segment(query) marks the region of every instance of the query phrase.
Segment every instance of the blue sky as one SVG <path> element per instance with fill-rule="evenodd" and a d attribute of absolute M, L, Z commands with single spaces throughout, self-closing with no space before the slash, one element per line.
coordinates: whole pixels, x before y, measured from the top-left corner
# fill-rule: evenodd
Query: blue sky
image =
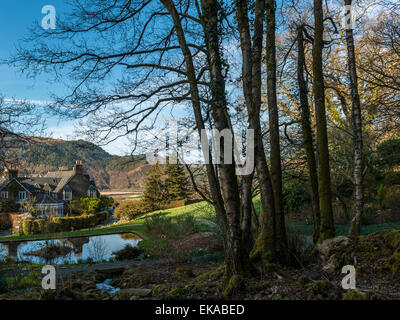
<path fill-rule="evenodd" d="M 56 9 L 58 14 L 66 11 L 65 0 L 7 0 L 0 0 L 0 12 L 1 16 L 0 23 L 0 29 L 2 32 L 0 38 L 0 59 L 6 58 L 14 51 L 15 47 L 27 34 L 28 28 L 32 25 L 34 21 L 41 21 L 44 16 L 41 12 L 43 6 L 49 4 L 53 5 Z M 49 87 L 44 76 L 34 79 L 27 79 L 16 70 L 0 64 L 0 91 L 8 97 L 27 98 L 34 100 L 48 100 Z M 52 90 L 57 88 L 52 87 Z"/>
<path fill-rule="evenodd" d="M 0 60 L 6 59 L 14 52 L 16 47 L 28 34 L 29 28 L 33 26 L 35 22 L 40 23 L 44 16 L 41 11 L 44 5 L 50 5 L 55 6 L 57 17 L 59 17 L 68 11 L 69 7 L 66 0 L 0 0 L 0 30 L 2 30 L 0 41 Z M 34 79 L 28 78 L 18 70 L 8 66 L 0 64 L 0 93 L 7 98 L 11 98 L 24 99 L 38 101 L 50 101 L 50 94 L 62 95 L 67 93 L 66 89 L 60 84 L 48 81 L 50 78 L 45 75 L 39 75 Z M 50 115 L 46 122 L 48 130 L 52 137 L 56 138 L 71 139 L 78 139 L 74 134 L 74 121 L 61 120 L 57 117 Z M 102 148 L 112 154 L 117 154 L 121 155 L 129 153 L 129 141 L 125 138 L 121 138 Z M 181 112 L 178 116 L 185 116 Z M 167 115 L 164 117 L 169 117 L 172 115 Z"/>
<path fill-rule="evenodd" d="M 15 48 L 24 38 L 28 33 L 28 29 L 36 22 L 40 22 L 44 16 L 41 12 L 44 5 L 51 5 L 55 7 L 57 16 L 61 15 L 67 11 L 68 7 L 65 0 L 0 0 L 0 30 L 4 31 L 0 34 L 0 60 L 8 58 L 15 50 Z M 5 65 L 0 65 L 0 93 L 7 98 L 25 99 L 39 101 L 50 101 L 50 93 L 62 94 L 65 91 L 63 87 L 54 83 L 49 83 L 48 78 L 44 75 L 40 75 L 34 79 L 28 78 L 18 70 Z M 75 139 L 73 133 L 75 122 L 63 120 L 53 116 L 46 119 L 46 124 L 49 132 L 54 138 Z M 128 153 L 128 142 L 124 138 L 103 148 L 110 153 L 122 155 Z"/>

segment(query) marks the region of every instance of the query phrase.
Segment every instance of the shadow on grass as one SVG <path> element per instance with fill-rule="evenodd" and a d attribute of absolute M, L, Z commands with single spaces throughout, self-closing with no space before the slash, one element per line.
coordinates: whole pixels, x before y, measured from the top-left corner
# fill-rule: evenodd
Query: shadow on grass
<path fill-rule="evenodd" d="M 362 226 L 361 235 L 366 235 L 374 233 L 383 230 L 393 229 L 400 230 L 400 221 L 395 222 L 383 224 L 377 224 Z M 304 235 L 311 236 L 313 232 L 313 224 L 287 224 L 287 232 L 290 234 L 299 234 Z M 336 236 L 344 236 L 348 235 L 349 227 L 348 225 L 335 224 L 335 228 L 336 232 Z"/>

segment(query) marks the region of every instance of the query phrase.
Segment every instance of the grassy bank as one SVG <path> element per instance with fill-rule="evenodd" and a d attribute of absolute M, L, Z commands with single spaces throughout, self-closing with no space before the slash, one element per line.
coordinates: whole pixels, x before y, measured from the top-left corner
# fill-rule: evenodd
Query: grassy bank
<path fill-rule="evenodd" d="M 386 230 L 391 229 L 400 230 L 400 221 L 396 222 L 383 224 L 375 224 L 364 226 L 362 226 L 361 235 L 366 235 L 374 233 L 382 230 Z M 290 224 L 286 227 L 289 234 L 293 234 L 312 235 L 313 231 L 313 225 L 307 224 Z M 342 225 L 336 224 L 335 227 L 336 232 L 336 236 L 348 236 L 349 226 L 347 225 Z"/>
<path fill-rule="evenodd" d="M 89 236 L 102 235 L 113 234 L 117 233 L 132 232 L 138 234 L 142 239 L 146 239 L 151 236 L 145 231 L 145 227 L 141 225 L 137 225 L 130 223 L 126 223 L 128 224 L 124 224 L 113 226 L 100 227 L 91 229 L 74 231 L 68 232 L 64 232 L 44 234 L 26 235 L 14 236 L 0 237 L 0 241 L 14 241 L 35 240 L 58 239 L 62 238 L 75 237 Z"/>
<path fill-rule="evenodd" d="M 175 208 L 160 210 L 148 213 L 141 216 L 135 219 L 134 223 L 140 224 L 145 222 L 146 218 L 156 215 L 161 216 L 172 218 L 183 215 L 192 215 L 196 219 L 200 219 L 207 220 L 212 222 L 216 222 L 215 212 L 212 206 L 206 202 L 197 202 L 197 203 Z"/>
<path fill-rule="evenodd" d="M 63 232 L 47 234 L 24 235 L 18 236 L 14 236 L 0 237 L 0 241 L 11 241 L 9 240 L 19 241 L 53 239 L 72 237 L 89 236 L 102 235 L 127 232 L 133 232 L 138 234 L 142 238 L 146 240 L 154 237 L 147 233 L 143 224 L 145 222 L 146 218 L 155 215 L 160 215 L 173 218 L 178 216 L 191 214 L 197 219 L 202 219 L 211 221 L 215 221 L 215 216 L 210 205 L 204 202 L 201 202 L 181 207 L 157 211 L 146 214 L 132 221 L 115 225 L 99 227 L 91 229 L 73 231 L 69 232 Z"/>
<path fill-rule="evenodd" d="M 159 239 L 147 233 L 143 224 L 147 218 L 154 216 L 160 216 L 172 218 L 184 215 L 192 215 L 195 219 L 216 222 L 215 213 L 211 205 L 205 202 L 197 203 L 181 207 L 155 211 L 142 215 L 134 220 L 116 225 L 100 227 L 92 229 L 48 234 L 43 234 L 16 236 L 0 237 L 0 241 L 16 240 L 18 241 L 29 240 L 52 239 L 71 237 L 102 235 L 117 233 L 130 232 L 137 233 L 140 237 L 146 240 L 151 239 L 155 241 Z M 400 221 L 392 223 L 368 225 L 362 227 L 362 235 L 370 234 L 381 230 L 390 229 L 395 229 L 400 230 Z M 293 234 L 312 235 L 313 229 L 312 224 L 300 223 L 286 225 L 289 234 Z M 336 225 L 336 235 L 348 235 L 348 225 Z M 210 231 L 209 227 L 199 222 L 198 231 Z M 256 211 L 260 211 L 260 202 L 258 197 L 254 200 Z M 144 241 L 142 245 L 147 245 Z"/>

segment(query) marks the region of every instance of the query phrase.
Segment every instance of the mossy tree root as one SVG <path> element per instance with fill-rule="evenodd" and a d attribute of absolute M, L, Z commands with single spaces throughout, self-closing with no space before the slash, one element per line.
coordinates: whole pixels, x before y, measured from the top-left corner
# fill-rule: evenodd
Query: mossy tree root
<path fill-rule="evenodd" d="M 253 263 L 261 262 L 263 265 L 267 265 L 273 262 L 275 257 L 275 255 L 273 243 L 273 235 L 263 230 L 258 237 L 250 254 L 250 258 Z"/>
<path fill-rule="evenodd" d="M 225 277 L 224 275 L 223 284 L 223 290 L 222 297 L 227 300 L 232 299 L 233 295 L 243 287 L 244 279 L 241 275 L 235 275 L 229 277 Z"/>

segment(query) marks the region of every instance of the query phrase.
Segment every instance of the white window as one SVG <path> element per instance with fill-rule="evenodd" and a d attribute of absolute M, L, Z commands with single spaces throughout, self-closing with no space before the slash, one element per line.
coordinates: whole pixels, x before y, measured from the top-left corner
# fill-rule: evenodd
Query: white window
<path fill-rule="evenodd" d="M 63 190 L 63 200 L 67 201 L 72 200 L 72 191 L 70 190 Z"/>
<path fill-rule="evenodd" d="M 19 191 L 18 196 L 18 200 L 22 202 L 25 202 L 26 198 L 26 191 Z"/>
<path fill-rule="evenodd" d="M 90 189 L 88 191 L 88 197 L 92 198 L 96 198 L 97 197 L 97 193 L 96 190 Z"/>
<path fill-rule="evenodd" d="M 1 191 L 0 197 L 3 198 L 8 198 L 8 191 Z"/>

